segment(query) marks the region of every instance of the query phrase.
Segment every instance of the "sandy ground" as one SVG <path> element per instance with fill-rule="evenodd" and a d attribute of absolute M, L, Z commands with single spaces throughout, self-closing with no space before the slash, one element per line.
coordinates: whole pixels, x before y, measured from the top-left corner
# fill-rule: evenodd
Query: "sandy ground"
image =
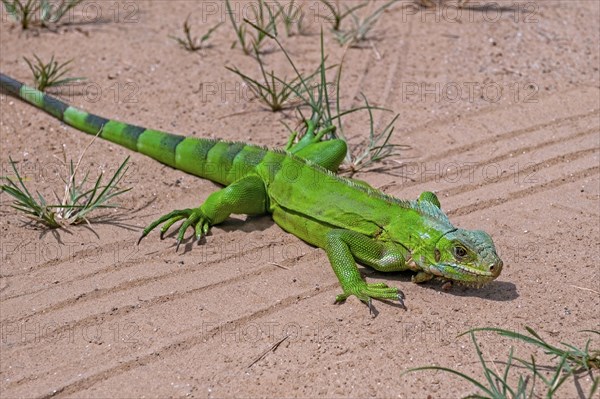
<path fill-rule="evenodd" d="M 423 190 L 435 190 L 455 225 L 485 230 L 492 235 L 506 266 L 498 280 L 479 290 L 456 287 L 445 293 L 438 284 L 410 284 L 410 273 L 384 274 L 365 269 L 366 278 L 402 287 L 409 310 L 378 302 L 375 319 L 355 297 L 336 307 L 332 302 L 340 288 L 323 252 L 284 232 L 267 217 L 235 218 L 215 228 L 202 246 L 188 244 L 176 254 L 173 237 L 161 242 L 154 233 L 138 247 L 134 245 L 144 225 L 172 209 L 196 206 L 218 186 L 100 140 L 87 151 L 82 169 L 112 171 L 130 154 L 132 165 L 126 183 L 134 188 L 119 199 L 124 208 L 107 214 L 112 221 L 50 232 L 32 225 L 9 207 L 10 198 L 1 194 L 2 262 L 0 280 L 1 317 L 0 397 L 349 397 L 452 398 L 476 392 L 468 383 L 438 371 L 400 375 L 410 367 L 435 364 L 450 367 L 483 378 L 470 338 L 456 335 L 473 327 L 493 326 L 521 331 L 529 325 L 551 341 L 583 345 L 589 335 L 579 330 L 599 328 L 599 142 L 600 138 L 599 43 L 600 5 L 595 1 L 507 2 L 499 9 L 482 2 L 458 12 L 453 6 L 420 11 L 401 1 L 384 14 L 364 45 L 347 50 L 341 93 L 343 106 L 359 106 L 362 92 L 374 103 L 401 113 L 393 143 L 411 145 L 392 161 L 356 175 L 390 194 L 413 199 Z M 255 61 L 230 46 L 234 38 L 222 2 L 90 2 L 55 32 L 35 29 L 24 33 L 2 12 L 0 70 L 30 84 L 32 79 L 22 56 L 72 60 L 72 75 L 89 79 L 77 91 L 61 93 L 63 99 L 99 115 L 178 133 L 245 141 L 277 147 L 285 144 L 288 135 L 280 121 L 297 124 L 295 112 L 271 113 L 251 98 L 225 64 L 258 74 Z M 8 176 L 10 155 L 29 184 L 47 194 L 59 189 L 62 152 L 75 159 L 91 139 L 17 100 L 1 95 L 1 173 Z M 307 35 L 281 38 L 302 70 L 313 70 L 319 59 L 318 31 L 328 13 L 315 2 L 305 2 Z M 167 36 L 179 34 L 182 22 L 190 12 L 193 29 L 202 30 L 224 20 L 210 41 L 212 47 L 193 54 L 183 51 Z M 483 356 L 501 370 L 511 344 L 522 359 L 541 352 L 491 334 L 480 334 Z M 345 129 L 353 146 L 364 140 L 369 119 L 364 115 L 349 119 Z M 591 377 L 583 373 L 576 383 L 569 381 L 556 397 L 573 398 L 589 390 Z M 265 61 L 280 74 L 293 74 L 275 46 L 267 43 Z M 325 43 L 330 63 L 338 63 L 345 52 L 326 29 Z M 390 114 L 380 114 L 378 124 L 388 123 Z M 246 11 L 242 3 L 235 11 L 237 17 Z M 524 370 L 514 369 L 513 382 Z"/>

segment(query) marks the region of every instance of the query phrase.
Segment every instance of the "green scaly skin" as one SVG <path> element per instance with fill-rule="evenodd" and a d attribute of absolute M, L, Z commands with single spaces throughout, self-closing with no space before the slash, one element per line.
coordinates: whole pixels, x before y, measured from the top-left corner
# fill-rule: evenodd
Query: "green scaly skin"
<path fill-rule="evenodd" d="M 256 215 L 270 213 L 280 227 L 309 243 L 324 249 L 343 290 L 335 301 L 343 301 L 352 294 L 370 305 L 371 299 L 398 300 L 403 307 L 404 296 L 400 290 L 382 283 L 368 284 L 360 275 L 356 261 L 382 272 L 414 271 L 413 281 L 419 283 L 436 277 L 473 286 L 481 286 L 493 280 L 500 274 L 503 264 L 496 252 L 492 239 L 487 233 L 456 228 L 442 211 L 437 197 L 432 192 L 425 192 L 415 201 L 401 200 L 385 194 L 363 183 L 334 175 L 348 150 L 342 140 L 321 141 L 326 131 L 316 132 L 310 124 L 307 133 L 294 145 L 292 136 L 285 150 L 271 150 L 243 143 L 184 137 L 103 118 L 83 111 L 16 81 L 0 73 L 0 87 L 6 92 L 24 100 L 47 112 L 68 125 L 89 134 L 99 134 L 102 138 L 144 154 L 169 166 L 224 185 L 223 189 L 213 193 L 197 208 L 174 211 L 151 223 L 143 232 L 140 240 L 161 224 L 161 237 L 176 221 L 183 221 L 176 238 L 179 245 L 189 227 L 194 229 L 196 239 L 200 239 L 214 225 L 221 223 L 232 214 Z"/>

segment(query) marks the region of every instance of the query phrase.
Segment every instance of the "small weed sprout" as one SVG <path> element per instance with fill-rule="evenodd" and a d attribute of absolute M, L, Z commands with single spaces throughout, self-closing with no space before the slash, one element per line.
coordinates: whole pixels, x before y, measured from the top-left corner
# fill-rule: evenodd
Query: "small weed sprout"
<path fill-rule="evenodd" d="M 202 49 L 208 47 L 205 42 L 210 39 L 211 34 L 223 23 L 219 23 L 209 29 L 204 35 L 199 38 L 195 37 L 192 37 L 191 28 L 189 22 L 190 15 L 189 14 L 183 25 L 184 38 L 173 36 L 168 36 L 177 42 L 181 47 L 190 52 L 194 52 Z"/>
<path fill-rule="evenodd" d="M 61 86 L 74 82 L 85 80 L 85 78 L 79 77 L 74 78 L 64 77 L 71 69 L 67 67 L 72 61 L 72 60 L 59 64 L 54 58 L 54 54 L 48 63 L 44 63 L 38 56 L 34 54 L 35 63 L 31 61 L 27 58 L 23 57 L 33 75 L 34 83 L 35 88 L 42 92 L 47 88 Z"/>
<path fill-rule="evenodd" d="M 355 11 L 368 5 L 370 3 L 367 1 L 359 4 L 349 8 L 347 6 L 343 12 L 340 6 L 339 0 L 335 0 L 335 6 L 331 0 L 320 0 L 321 3 L 330 11 L 331 15 L 327 19 L 330 21 L 333 31 L 339 31 L 343 20 L 344 19 Z"/>
<path fill-rule="evenodd" d="M 230 0 L 225 0 L 227 12 L 236 35 L 237 41 L 234 41 L 231 47 L 233 48 L 239 43 L 241 50 L 247 55 L 253 54 L 260 50 L 266 38 L 272 36 L 277 36 L 277 20 L 281 12 L 281 9 L 274 14 L 264 0 L 258 0 L 250 9 L 253 15 L 253 23 L 245 19 L 239 25 L 236 21 L 235 15 L 231 7 Z M 257 33 L 255 34 L 249 32 L 247 24 L 257 27 Z"/>
<path fill-rule="evenodd" d="M 296 33 L 300 35 L 304 33 L 304 28 L 303 24 L 305 16 L 302 6 L 295 5 L 295 0 L 291 0 L 286 6 L 281 5 L 278 1 L 277 4 L 282 20 L 286 33 L 288 37 L 294 35 L 294 25 L 296 28 Z"/>
<path fill-rule="evenodd" d="M 6 11 L 12 18 L 21 23 L 21 27 L 24 31 L 29 28 L 35 15 L 40 9 L 41 5 L 39 1 L 35 0 L 29 0 L 25 3 L 20 0 L 2 0 L 2 2 Z"/>
<path fill-rule="evenodd" d="M 52 4 L 47 0 L 42 0 L 40 8 L 40 18 L 42 27 L 48 28 L 51 24 L 55 25 L 59 23 L 62 18 L 72 9 L 82 2 L 84 0 L 63 0 L 56 4 Z"/>
<path fill-rule="evenodd" d="M 366 40 L 368 34 L 375 25 L 385 10 L 395 3 L 398 0 L 391 0 L 377 8 L 375 11 L 363 18 L 361 18 L 352 10 L 350 14 L 352 18 L 353 26 L 351 29 L 345 30 L 334 30 L 334 33 L 338 42 L 342 45 L 349 43 L 354 43 Z"/>
<path fill-rule="evenodd" d="M 2 0 L 6 12 L 14 19 L 21 24 L 23 30 L 29 29 L 34 22 L 39 22 L 40 26 L 45 28 L 49 28 L 53 25 L 57 25 L 64 16 L 72 9 L 84 0 L 62 0 L 58 3 L 52 3 L 47 0 Z M 36 14 L 39 14 L 39 21 L 35 20 Z"/>

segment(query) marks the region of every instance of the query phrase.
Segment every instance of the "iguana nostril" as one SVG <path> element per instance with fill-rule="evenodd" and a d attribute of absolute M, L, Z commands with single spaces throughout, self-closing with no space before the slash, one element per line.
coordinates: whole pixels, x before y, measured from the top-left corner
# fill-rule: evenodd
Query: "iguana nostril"
<path fill-rule="evenodd" d="M 503 264 L 502 260 L 498 260 L 496 263 L 489 266 L 489 271 L 493 273 L 499 274 L 501 272 L 503 265 Z"/>

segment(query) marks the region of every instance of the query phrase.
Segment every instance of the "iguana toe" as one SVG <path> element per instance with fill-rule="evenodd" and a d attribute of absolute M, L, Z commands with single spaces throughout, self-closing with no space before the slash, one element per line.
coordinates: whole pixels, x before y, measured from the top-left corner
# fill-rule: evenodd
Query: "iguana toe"
<path fill-rule="evenodd" d="M 160 238 L 162 239 L 172 225 L 180 220 L 184 220 L 178 231 L 176 245 L 176 252 L 184 238 L 185 233 L 187 229 L 193 226 L 194 228 L 196 240 L 199 241 L 201 237 L 207 233 L 210 227 L 210 222 L 201 210 L 200 208 L 189 209 L 177 210 L 165 215 L 154 221 L 144 229 L 138 243 L 154 229 L 161 224 L 163 224 L 160 230 Z"/>
<path fill-rule="evenodd" d="M 374 283 L 370 284 L 362 283 L 348 289 L 343 293 L 336 296 L 336 303 L 345 301 L 349 296 L 354 295 L 363 302 L 369 304 L 372 299 L 377 299 L 398 300 L 401 306 L 405 308 L 404 301 L 404 294 L 398 288 L 390 287 L 384 283 Z"/>
<path fill-rule="evenodd" d="M 162 240 L 164 239 L 164 235 L 173 224 L 180 220 L 185 218 L 185 216 L 183 215 L 179 215 L 179 216 L 169 219 L 162 227 L 160 231 L 160 239 Z"/>

